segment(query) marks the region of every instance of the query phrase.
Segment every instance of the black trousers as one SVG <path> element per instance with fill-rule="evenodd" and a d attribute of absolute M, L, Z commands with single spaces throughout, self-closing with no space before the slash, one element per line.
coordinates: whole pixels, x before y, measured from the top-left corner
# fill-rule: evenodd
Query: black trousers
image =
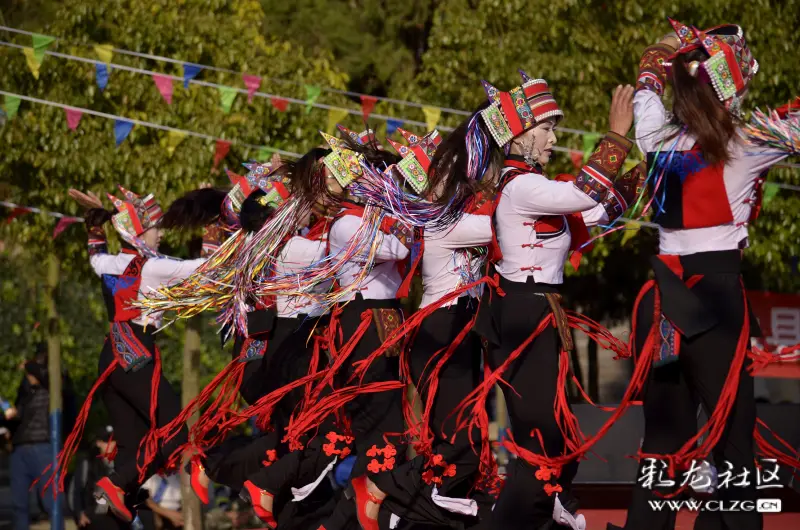
<path fill-rule="evenodd" d="M 738 274 L 707 274 L 691 289 L 719 320 L 715 327 L 691 339 L 683 337 L 677 362 L 652 369 L 644 391 L 643 408 L 645 419 L 645 433 L 642 449 L 644 453 L 670 454 L 676 452 L 696 434 L 698 404 L 710 415 L 716 405 L 733 359 L 745 316 L 741 281 Z M 719 442 L 711 453 L 719 473 L 727 469 L 725 462 L 731 462 L 737 475 L 745 469 L 749 472 L 751 487 L 729 487 L 718 491 L 713 497 L 720 500 L 756 500 L 753 433 L 756 417 L 753 379 L 746 370 L 748 361 L 741 371 L 736 399 Z M 648 462 L 642 461 L 625 528 L 631 530 L 670 530 L 675 528 L 676 513 L 667 511 L 654 512 L 647 501 L 662 500 L 655 492 L 668 493 L 675 488 L 645 489 L 639 481 Z M 706 512 L 700 513 L 694 529 L 760 530 L 763 524 L 762 516 L 755 512 Z M 654 294 L 652 290 L 642 298 L 636 316 L 636 353 L 640 352 L 654 319 Z M 679 485 L 683 477 L 678 472 L 675 479 Z"/>
<path fill-rule="evenodd" d="M 473 491 L 475 474 L 478 469 L 479 457 L 471 446 L 468 431 L 462 431 L 451 441 L 456 419 L 452 413 L 463 399 L 476 387 L 481 378 L 481 341 L 478 335 L 470 331 L 438 373 L 438 387 L 433 401 L 429 425 L 434 436 L 433 453 L 441 455 L 446 463 L 456 465 L 455 476 L 442 478 L 442 484 L 437 487 L 439 495 L 447 497 L 470 498 L 479 493 Z M 462 297 L 452 306 L 438 309 L 422 322 L 410 352 L 411 375 L 419 393 L 423 408 L 429 395 L 428 381 L 440 357 L 432 357 L 449 346 L 470 322 L 474 315 L 478 301 L 469 297 Z M 431 500 L 432 487 L 423 482 L 422 475 L 425 470 L 426 458 L 421 455 L 390 472 L 392 488 L 387 491 L 386 507 L 404 520 L 433 525 L 478 528 L 479 517 L 465 516 L 446 511 Z M 480 443 L 481 433 L 477 430 L 473 434 L 474 443 Z M 441 477 L 442 469 L 436 468 L 436 474 Z"/>
<path fill-rule="evenodd" d="M 313 345 L 309 338 L 316 320 L 303 317 L 291 318 L 278 318 L 268 340 L 267 349 L 262 360 L 247 361 L 240 392 L 249 405 L 254 403 L 260 398 L 306 375 L 313 355 Z M 269 419 L 270 430 L 255 437 L 240 435 L 229 436 L 222 444 L 208 451 L 205 461 L 206 472 L 211 479 L 234 489 L 240 489 L 243 482 L 276 459 L 287 453 L 286 447 L 281 442 L 285 429 L 294 409 L 303 397 L 303 388 L 298 388 L 289 393 L 278 403 Z M 234 356 L 241 350 L 244 339 L 237 336 L 234 348 Z M 268 451 L 275 451 L 273 459 L 268 456 Z"/>
<path fill-rule="evenodd" d="M 558 388 L 559 359 L 561 346 L 557 328 L 548 325 L 508 368 L 502 377 L 509 385 L 501 385 L 506 402 L 512 431 L 517 444 L 531 452 L 553 456 L 563 454 L 565 441 L 556 421 L 553 408 Z M 493 370 L 502 365 L 552 311 L 543 293 L 557 291 L 553 286 L 530 283 L 517 283 L 501 280 L 501 288 L 507 293 L 502 298 L 486 290 L 482 303 L 486 305 L 487 314 L 478 316 L 491 318 L 493 331 L 486 337 L 490 339 L 489 366 Z M 536 470 L 519 457 L 509 462 L 506 481 L 492 512 L 493 527 L 511 530 L 536 530 L 552 519 L 554 499 L 543 490 L 546 482 L 535 478 Z M 563 467 L 557 481 L 564 491 L 559 497 L 567 496 L 578 467 L 577 462 Z M 532 434 L 535 429 L 540 432 L 543 444 Z"/>
<path fill-rule="evenodd" d="M 117 453 L 114 472 L 110 477 L 113 483 L 121 488 L 129 495 L 134 495 L 140 484 L 137 466 L 137 456 L 139 445 L 151 428 L 150 417 L 151 392 L 155 363 L 152 361 L 135 371 L 126 372 L 119 366 L 113 371 L 100 390 L 103 401 L 108 411 L 110 422 L 114 430 L 114 438 L 117 444 Z M 181 411 L 180 397 L 163 375 L 159 374 L 156 415 L 156 427 L 162 427 L 174 419 Z M 187 431 L 184 426 L 181 431 L 167 443 L 159 445 L 156 457 L 149 465 L 145 476 L 149 477 L 165 464 L 172 452 L 187 441 Z M 107 337 L 99 361 L 99 372 L 103 373 L 114 360 L 110 339 Z M 152 334 L 142 332 L 141 326 L 130 324 L 144 345 L 152 352 L 155 346 Z"/>

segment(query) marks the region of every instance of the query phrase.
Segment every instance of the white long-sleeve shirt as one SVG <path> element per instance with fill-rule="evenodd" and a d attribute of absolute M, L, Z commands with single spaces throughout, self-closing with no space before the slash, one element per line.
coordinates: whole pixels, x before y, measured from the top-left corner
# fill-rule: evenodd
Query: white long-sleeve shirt
<path fill-rule="evenodd" d="M 420 307 L 428 306 L 461 286 L 464 275 L 475 278 L 480 275 L 479 267 L 484 260 L 470 257 L 468 253 L 462 251 L 470 248 L 489 245 L 492 238 L 491 216 L 487 215 L 464 214 L 455 224 L 443 230 L 437 231 L 425 230 L 424 235 L 425 246 L 421 269 L 423 288 L 423 294 Z M 454 300 L 447 305 L 453 305 L 458 300 Z"/>
<path fill-rule="evenodd" d="M 746 240 L 748 234 L 747 225 L 756 195 L 755 184 L 761 173 L 787 156 L 780 150 L 749 146 L 742 137 L 731 141 L 729 148 L 732 157 L 723 169 L 724 185 L 733 216 L 733 221 L 723 225 L 702 228 L 684 229 L 659 228 L 661 254 L 685 255 L 699 252 L 731 250 L 739 248 L 741 242 Z M 638 90 L 634 97 L 634 109 L 636 142 L 643 153 L 668 152 L 675 140 L 667 140 L 674 132 L 674 128 L 668 125 L 669 119 L 661 98 L 655 92 L 648 90 Z M 689 150 L 695 145 L 696 139 L 685 134 L 675 145 L 677 151 Z"/>
<path fill-rule="evenodd" d="M 497 272 L 509 281 L 524 282 L 532 275 L 536 283 L 563 284 L 563 272 L 571 244 L 571 234 L 564 214 L 581 213 L 587 227 L 608 222 L 607 213 L 602 204 L 596 202 L 572 183 L 552 180 L 541 174 L 529 173 L 517 176 L 503 188 L 495 215 L 497 238 L 503 257 L 496 265 Z M 559 215 L 562 226 L 560 230 L 545 234 L 537 234 L 534 225 L 541 217 Z"/>
<path fill-rule="evenodd" d="M 193 273 L 207 259 L 203 258 L 188 260 L 183 260 L 164 257 L 162 258 L 151 258 L 147 260 L 142 268 L 140 288 L 137 299 L 141 300 L 159 287 L 172 285 L 181 281 Z M 95 273 L 101 277 L 106 274 L 117 276 L 123 274 L 135 255 L 130 253 L 109 254 L 99 253 L 90 256 L 90 263 Z M 134 323 L 146 326 L 160 326 L 162 319 L 162 313 L 158 312 L 132 320 Z"/>
<path fill-rule="evenodd" d="M 406 259 L 409 254 L 409 250 L 398 238 L 393 235 L 381 232 L 377 235 L 381 239 L 375 259 L 375 264 L 357 290 L 366 299 L 393 299 L 403 279 L 397 268 L 397 262 Z M 331 254 L 334 255 L 348 246 L 350 240 L 360 227 L 361 218 L 354 215 L 343 215 L 332 224 L 329 237 Z M 363 263 L 354 261 L 345 265 L 337 276 L 338 283 L 344 288 L 354 283 Z M 353 299 L 356 295 L 352 292 L 345 300 Z"/>
<path fill-rule="evenodd" d="M 299 236 L 294 236 L 282 248 L 276 261 L 276 275 L 282 275 L 296 273 L 314 263 L 319 261 L 325 256 L 326 240 L 312 240 Z M 279 317 L 292 318 L 302 314 L 313 316 L 319 316 L 324 313 L 323 309 L 311 298 L 304 296 L 276 296 L 277 313 Z M 326 292 L 330 287 L 330 282 L 315 287 L 315 292 Z"/>

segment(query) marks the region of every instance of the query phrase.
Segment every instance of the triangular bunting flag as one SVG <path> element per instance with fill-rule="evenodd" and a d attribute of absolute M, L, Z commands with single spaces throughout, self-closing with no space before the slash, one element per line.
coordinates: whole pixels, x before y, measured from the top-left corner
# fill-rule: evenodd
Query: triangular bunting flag
<path fill-rule="evenodd" d="M 170 157 L 174 154 L 175 150 L 180 143 L 185 139 L 186 133 L 178 131 L 169 131 L 164 142 L 164 145 Z"/>
<path fill-rule="evenodd" d="M 109 77 L 109 73 L 107 65 L 103 63 L 95 63 L 96 71 L 96 80 L 97 84 L 101 91 L 105 89 L 108 83 Z"/>
<path fill-rule="evenodd" d="M 597 143 L 603 135 L 596 133 L 585 134 L 582 138 L 583 146 L 583 162 L 585 163 L 589 158 L 593 152 Z"/>
<path fill-rule="evenodd" d="M 157 74 L 153 74 L 152 77 L 155 84 L 159 92 L 167 104 L 171 105 L 172 101 L 173 91 L 173 81 L 171 77 L 164 75 Z"/>
<path fill-rule="evenodd" d="M 369 116 L 372 112 L 377 102 L 378 101 L 376 97 L 367 95 L 362 95 L 360 99 L 362 104 L 362 115 L 364 122 L 367 122 Z"/>
<path fill-rule="evenodd" d="M 31 211 L 29 208 L 23 207 L 15 207 L 9 214 L 6 219 L 6 223 L 9 224 L 16 218 Z"/>
<path fill-rule="evenodd" d="M 326 130 L 327 133 L 333 135 L 337 124 L 345 118 L 349 113 L 347 109 L 331 108 L 328 112 L 328 118 Z"/>
<path fill-rule="evenodd" d="M 272 155 L 274 151 L 271 148 L 263 147 L 259 149 L 259 150 L 255 156 L 255 160 L 259 162 L 265 162 L 271 159 Z"/>
<path fill-rule="evenodd" d="M 252 103 L 254 95 L 258 90 L 260 86 L 261 82 L 261 77 L 253 75 L 243 74 L 242 78 L 248 92 L 248 96 L 247 100 L 248 104 Z"/>
<path fill-rule="evenodd" d="M 52 238 L 55 239 L 69 226 L 80 221 L 79 218 L 71 217 L 61 217 L 56 225 L 53 233 Z"/>
<path fill-rule="evenodd" d="M 391 135 L 395 133 L 397 129 L 403 125 L 403 121 L 396 119 L 388 119 L 386 122 L 386 134 L 387 136 Z"/>
<path fill-rule="evenodd" d="M 32 38 L 35 60 L 41 65 L 45 56 L 48 46 L 56 40 L 54 37 L 36 34 L 32 34 Z"/>
<path fill-rule="evenodd" d="M 124 120 L 117 119 L 114 123 L 114 128 L 115 142 L 118 147 L 126 138 L 127 138 L 131 131 L 134 125 L 132 122 Z"/>
<path fill-rule="evenodd" d="M 23 48 L 23 53 L 25 56 L 27 65 L 35 79 L 39 80 L 39 73 L 40 63 L 36 60 L 34 48 Z"/>
<path fill-rule="evenodd" d="M 305 85 L 306 95 L 306 114 L 310 113 L 311 109 L 312 109 L 314 104 L 319 97 L 321 93 L 321 88 L 317 86 L 313 85 Z"/>
<path fill-rule="evenodd" d="M 772 201 L 779 191 L 780 188 L 774 183 L 770 182 L 765 182 L 763 189 L 762 202 L 762 206 L 766 206 L 770 202 Z"/>
<path fill-rule="evenodd" d="M 14 118 L 17 115 L 21 100 L 19 97 L 15 96 L 5 95 L 5 101 L 3 107 L 6 115 L 9 120 Z"/>
<path fill-rule="evenodd" d="M 625 245 L 629 240 L 636 236 L 641 226 L 639 222 L 631 221 L 626 223 L 624 231 L 621 242 L 621 245 Z"/>
<path fill-rule="evenodd" d="M 441 109 L 434 107 L 423 107 L 423 112 L 425 116 L 427 131 L 433 131 L 436 127 L 439 121 L 441 114 Z"/>
<path fill-rule="evenodd" d="M 200 72 L 203 68 L 203 66 L 186 63 L 183 66 L 183 70 L 184 88 L 188 88 L 190 80 L 194 79 Z"/>
<path fill-rule="evenodd" d="M 65 113 L 68 126 L 69 129 L 74 131 L 78 126 L 82 116 L 82 111 L 77 109 L 65 108 Z"/>
<path fill-rule="evenodd" d="M 272 106 L 281 112 L 285 112 L 289 104 L 288 100 L 281 98 L 273 97 L 270 98 Z"/>
<path fill-rule="evenodd" d="M 580 170 L 583 166 L 583 153 L 580 151 L 570 151 L 570 157 L 574 167 L 576 170 Z"/>
<path fill-rule="evenodd" d="M 100 45 L 95 45 L 94 50 L 97 56 L 102 63 L 108 64 L 112 62 L 113 56 L 113 46 L 110 44 L 104 44 Z"/>
<path fill-rule="evenodd" d="M 220 106 L 226 114 L 230 113 L 232 105 L 235 99 L 238 92 L 235 88 L 223 86 L 218 88 L 220 96 Z"/>
<path fill-rule="evenodd" d="M 623 171 L 626 172 L 630 171 L 631 169 L 637 165 L 640 161 L 632 158 L 626 158 L 625 163 L 624 161 Z"/>
<path fill-rule="evenodd" d="M 221 162 L 229 152 L 231 146 L 231 142 L 222 140 L 216 140 L 215 151 L 213 165 L 213 169 L 216 170 Z"/>

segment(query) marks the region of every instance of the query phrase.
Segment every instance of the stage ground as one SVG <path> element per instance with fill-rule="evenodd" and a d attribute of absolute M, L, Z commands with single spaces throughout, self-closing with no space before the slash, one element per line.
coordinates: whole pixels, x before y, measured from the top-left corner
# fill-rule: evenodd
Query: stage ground
<path fill-rule="evenodd" d="M 620 526 L 624 525 L 625 519 L 625 510 L 605 510 L 592 509 L 579 511 L 585 516 L 587 523 L 587 530 L 605 530 L 606 523 L 610 522 Z M 800 529 L 800 513 L 786 513 L 784 514 L 765 514 L 764 519 L 764 530 L 795 530 Z M 683 512 L 678 515 L 676 530 L 691 530 L 696 515 L 688 512 Z"/>

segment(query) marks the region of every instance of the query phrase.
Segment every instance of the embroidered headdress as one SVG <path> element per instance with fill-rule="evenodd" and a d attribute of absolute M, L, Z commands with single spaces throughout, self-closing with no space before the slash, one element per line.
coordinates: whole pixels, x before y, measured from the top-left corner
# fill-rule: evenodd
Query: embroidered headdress
<path fill-rule="evenodd" d="M 363 174 L 361 164 L 364 160 L 364 156 L 347 148 L 346 142 L 320 131 L 321 134 L 332 150 L 333 151 L 323 158 L 323 163 L 344 189 Z"/>
<path fill-rule="evenodd" d="M 118 186 L 124 198 L 120 199 L 109 193 L 108 197 L 118 212 L 112 216 L 112 224 L 123 239 L 142 252 L 147 253 L 146 246 L 138 239 L 142 234 L 157 225 L 163 215 L 162 209 L 151 193 L 142 198 L 121 186 Z"/>
<path fill-rule="evenodd" d="M 401 155 L 402 159 L 396 166 L 397 170 L 405 179 L 418 195 L 424 192 L 428 186 L 427 172 L 432 161 L 436 149 L 441 142 L 441 136 L 436 129 L 421 137 L 402 129 L 397 129 L 408 142 L 408 146 L 399 143 L 388 139 L 393 148 Z"/>
<path fill-rule="evenodd" d="M 739 25 L 726 24 L 702 31 L 673 20 L 669 20 L 681 44 L 681 48 L 674 53 L 671 59 L 680 54 L 684 54 L 701 47 L 711 56 L 701 63 L 692 63 L 688 66 L 691 74 L 708 83 L 712 84 L 718 97 L 732 113 L 740 113 L 742 95 L 751 80 L 758 71 L 759 66 L 746 43 L 743 30 Z M 670 70 L 671 63 L 664 65 Z"/>
<path fill-rule="evenodd" d="M 365 145 L 371 142 L 375 142 L 377 145 L 377 139 L 374 132 L 370 129 L 357 133 L 341 125 L 336 125 L 341 134 L 348 136 L 356 142 L 361 145 Z M 382 148 L 378 143 L 377 148 Z"/>
<path fill-rule="evenodd" d="M 514 88 L 507 92 L 500 91 L 486 81 L 482 81 L 486 94 L 492 105 L 481 111 L 481 115 L 496 142 L 501 148 L 514 138 L 544 120 L 552 118 L 559 119 L 564 115 L 555 100 L 548 86 L 547 82 L 543 79 L 532 79 L 524 72 L 520 70 L 523 81 L 522 85 Z"/>

